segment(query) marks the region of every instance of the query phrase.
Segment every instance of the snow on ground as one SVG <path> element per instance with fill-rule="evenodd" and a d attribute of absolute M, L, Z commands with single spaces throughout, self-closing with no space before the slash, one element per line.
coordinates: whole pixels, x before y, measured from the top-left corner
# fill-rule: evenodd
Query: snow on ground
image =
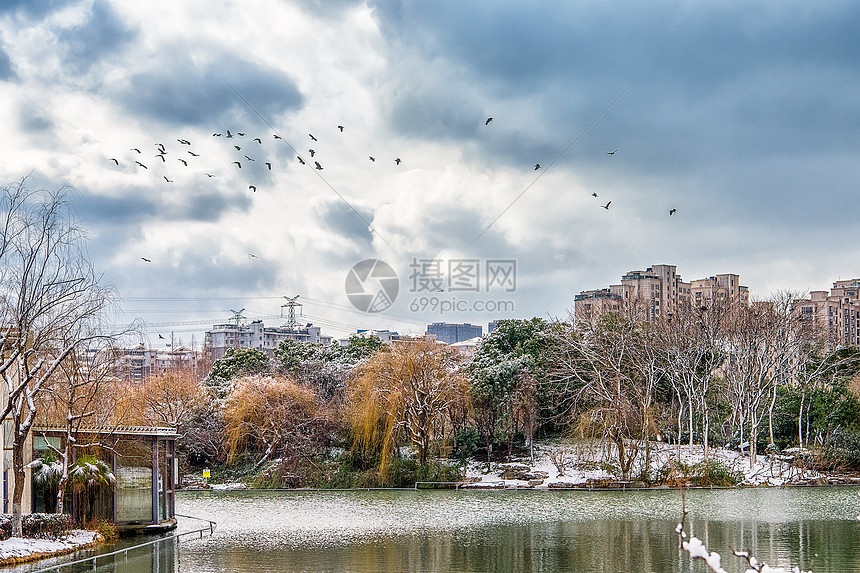
<path fill-rule="evenodd" d="M 601 451 L 578 447 L 544 446 L 535 450 L 535 464 L 530 464 L 528 459 L 518 459 L 505 464 L 492 463 L 492 470 L 487 472 L 487 462 L 472 462 L 467 469 L 467 478 L 473 482 L 467 487 L 505 488 L 530 487 L 541 488 L 581 486 L 588 483 L 619 480 L 618 476 L 611 471 L 614 460 Z M 741 472 L 743 476 L 742 485 L 757 486 L 778 486 L 812 482 L 823 477 L 820 473 L 791 465 L 788 457 L 758 455 L 755 464 L 751 464 L 750 457 L 740 452 L 721 448 L 710 448 L 709 457 L 723 463 L 731 472 Z M 683 464 L 691 466 L 704 460 L 703 446 L 681 446 L 680 451 L 676 445 L 657 444 L 652 451 L 651 466 L 651 475 L 656 475 L 671 462 L 680 459 Z M 561 475 L 554 459 L 564 461 L 564 469 Z M 640 470 L 636 466 L 630 475 L 637 475 Z"/>
<path fill-rule="evenodd" d="M 248 489 L 248 486 L 246 484 L 239 482 L 231 482 L 233 483 L 215 484 L 211 484 L 211 489 L 214 490 L 224 491 L 241 490 Z"/>
<path fill-rule="evenodd" d="M 92 543 L 97 540 L 97 531 L 72 530 L 65 536 L 55 540 L 32 538 L 17 538 L 13 537 L 0 542 L 0 561 L 12 558 L 23 559 L 36 554 L 49 554 L 65 552 L 78 547 Z"/>

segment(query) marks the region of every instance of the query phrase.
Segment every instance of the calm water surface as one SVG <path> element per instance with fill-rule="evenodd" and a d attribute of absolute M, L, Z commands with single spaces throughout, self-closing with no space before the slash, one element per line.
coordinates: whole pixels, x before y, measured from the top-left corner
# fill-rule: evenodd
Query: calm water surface
<path fill-rule="evenodd" d="M 405 491 L 249 492 L 182 492 L 177 498 L 177 512 L 213 519 L 219 523 L 215 536 L 202 539 L 186 539 L 155 554 L 149 551 L 98 570 L 130 573 L 217 572 L 510 572 L 703 572 L 707 569 L 679 552 L 674 528 L 681 515 L 681 495 L 676 491 L 615 492 L 481 491 Z M 723 566 L 730 572 L 746 570 L 742 561 L 732 556 L 729 547 L 749 549 L 771 565 L 800 565 L 818 572 L 860 573 L 860 488 L 797 488 L 791 489 L 700 490 L 687 492 L 688 530 L 705 540 L 710 550 L 724 554 Z M 199 522 L 182 519 L 179 531 L 199 527 Z"/>

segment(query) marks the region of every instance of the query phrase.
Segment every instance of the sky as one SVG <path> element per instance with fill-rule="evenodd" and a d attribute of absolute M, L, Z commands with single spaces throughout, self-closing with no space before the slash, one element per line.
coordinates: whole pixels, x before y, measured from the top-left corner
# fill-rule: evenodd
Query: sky
<path fill-rule="evenodd" d="M 235 315 L 274 326 L 283 325 L 283 296 L 299 296 L 299 322 L 316 324 L 335 337 L 374 328 L 417 334 L 436 321 L 480 323 L 502 318 L 566 318 L 577 292 L 618 283 L 624 272 L 673 263 L 684 280 L 735 272 L 760 300 L 782 290 L 827 290 L 835 280 L 860 277 L 860 156 L 860 4 L 850 1 L 599 2 L 232 0 L 5 0 L 0 7 L 0 186 L 23 181 L 31 188 L 66 189 L 88 235 L 86 252 L 119 296 L 116 325 L 138 321 L 140 342 L 155 345 L 164 340 L 200 345 L 204 330 Z"/>

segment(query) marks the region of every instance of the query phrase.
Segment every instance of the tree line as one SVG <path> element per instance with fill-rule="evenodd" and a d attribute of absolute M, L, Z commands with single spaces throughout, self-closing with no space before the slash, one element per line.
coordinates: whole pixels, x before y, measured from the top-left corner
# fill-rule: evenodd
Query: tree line
<path fill-rule="evenodd" d="M 819 325 L 796 312 L 799 295 L 781 292 L 765 301 L 743 304 L 717 297 L 696 305 L 679 305 L 667 319 L 637 321 L 634 313 L 607 313 L 588 321 L 531 319 L 501 321 L 470 357 L 426 338 L 385 345 L 377 339 L 353 336 L 345 346 L 283 341 L 271 356 L 258 349 L 230 349 L 201 381 L 190 371 L 176 369 L 135 382 L 118 375 L 116 345 L 125 333 L 109 332 L 116 295 L 87 262 L 84 233 L 64 192 L 31 191 L 22 183 L 4 187 L 0 242 L 2 293 L 0 348 L 4 419 L 12 444 L 15 479 L 12 508 L 18 522 L 25 473 L 24 447 L 34 425 L 63 425 L 66 437 L 59 448 L 49 445 L 61 478 L 54 506 L 60 512 L 76 451 L 96 453 L 106 444 L 76 442 L 79 428 L 113 424 L 174 426 L 182 436 L 177 444 L 184 472 L 209 467 L 226 477 L 255 476 L 257 485 L 341 487 L 404 484 L 411 481 L 458 479 L 458 465 L 472 458 L 491 462 L 532 455 L 536 438 L 561 437 L 604 447 L 619 478 L 653 480 L 649 462 L 656 443 L 703 447 L 706 458 L 713 445 L 748 449 L 753 463 L 760 452 L 794 446 L 815 452 L 814 463 L 860 467 L 860 413 L 857 348 L 836 346 Z"/>

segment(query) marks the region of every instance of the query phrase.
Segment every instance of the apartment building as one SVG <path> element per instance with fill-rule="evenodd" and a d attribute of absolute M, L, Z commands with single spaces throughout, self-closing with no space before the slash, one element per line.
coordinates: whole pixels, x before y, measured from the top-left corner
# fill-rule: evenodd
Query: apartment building
<path fill-rule="evenodd" d="M 321 328 L 309 323 L 303 327 L 299 326 L 266 327 L 261 320 L 255 320 L 250 323 L 234 322 L 223 324 L 217 324 L 205 333 L 204 347 L 209 351 L 212 361 L 223 357 L 229 348 L 253 348 L 265 351 L 271 356 L 280 343 L 285 340 L 294 340 L 302 342 L 313 343 L 331 344 L 332 336 L 322 334 Z"/>
<path fill-rule="evenodd" d="M 141 342 L 137 345 L 113 349 L 116 362 L 117 375 L 130 380 L 143 380 L 151 376 L 175 369 L 201 369 L 202 357 L 200 353 L 184 346 L 153 348 L 148 348 Z M 88 354 L 88 360 L 96 359 L 91 350 Z"/>
<path fill-rule="evenodd" d="M 828 333 L 833 343 L 839 345 L 860 346 L 860 278 L 835 281 L 830 291 L 811 291 L 808 297 L 798 305 L 801 315 L 815 321 L 822 328 Z"/>
<path fill-rule="evenodd" d="M 482 336 L 482 326 L 468 323 L 451 323 L 437 322 L 429 325 L 426 330 L 426 335 L 430 335 L 435 336 L 436 340 L 449 344 L 453 344 L 459 342 Z"/>
<path fill-rule="evenodd" d="M 739 284 L 739 274 L 722 274 L 689 282 L 684 282 L 675 265 L 660 264 L 649 267 L 645 270 L 632 270 L 622 276 L 621 283 L 604 288 L 582 291 L 574 299 L 574 312 L 576 320 L 590 320 L 606 312 L 623 312 L 629 314 L 639 320 L 654 320 L 671 316 L 679 306 L 699 301 L 717 299 L 734 300 L 749 304 L 749 289 Z"/>

